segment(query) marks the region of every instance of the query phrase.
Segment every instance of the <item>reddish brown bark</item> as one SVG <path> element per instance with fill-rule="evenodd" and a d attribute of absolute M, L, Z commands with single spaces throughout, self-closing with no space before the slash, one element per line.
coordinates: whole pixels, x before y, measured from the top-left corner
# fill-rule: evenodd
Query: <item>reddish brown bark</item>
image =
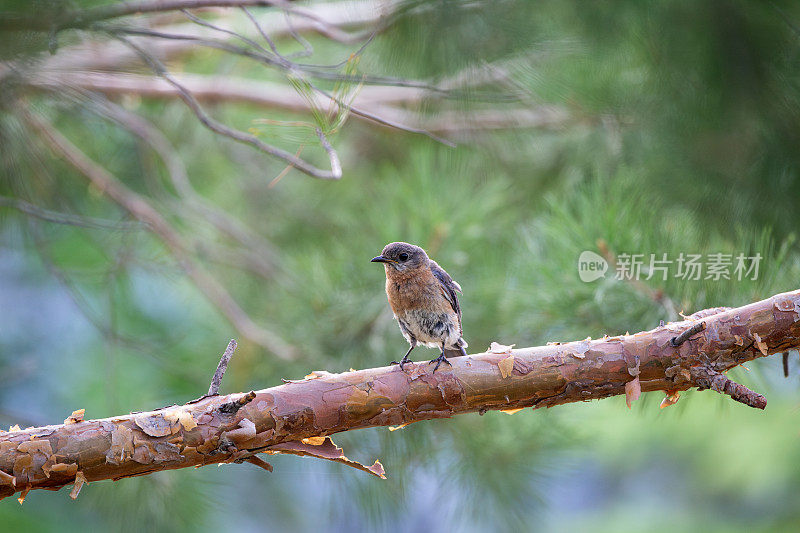
<path fill-rule="evenodd" d="M 512 350 L 495 347 L 495 351 L 451 359 L 452 363 L 433 374 L 428 363 L 408 365 L 405 371 L 393 366 L 334 374 L 316 371 L 304 379 L 260 391 L 205 398 L 182 406 L 85 422 L 78 411 L 63 424 L 0 433 L 0 497 L 39 488 L 53 489 L 77 482 L 76 493 L 85 482 L 147 474 L 155 471 L 224 462 L 248 461 L 268 469 L 269 465 L 253 456 L 257 453 L 291 453 L 337 460 L 382 476 L 380 462 L 368 468 L 347 460 L 325 435 L 372 426 L 396 425 L 478 411 L 550 406 L 623 394 L 657 390 L 669 391 L 667 405 L 675 402 L 675 392 L 695 387 L 715 389 L 751 406 L 763 408 L 767 401 L 760 395 L 724 377 L 723 372 L 746 361 L 800 347 L 800 289 L 739 308 L 696 313 L 683 322 L 670 323 L 645 333 Z M 692 328 L 698 331 L 681 343 L 681 333 Z"/>

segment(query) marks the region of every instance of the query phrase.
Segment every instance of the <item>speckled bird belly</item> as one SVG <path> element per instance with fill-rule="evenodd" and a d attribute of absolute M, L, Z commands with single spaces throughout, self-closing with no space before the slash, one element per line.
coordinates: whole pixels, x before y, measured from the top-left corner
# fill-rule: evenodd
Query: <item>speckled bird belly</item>
<path fill-rule="evenodd" d="M 405 329 L 416 339 L 419 344 L 441 348 L 442 342 L 447 347 L 457 346 L 460 337 L 457 325 L 453 315 L 444 313 L 437 313 L 420 309 L 406 311 L 402 317 L 396 316 L 401 326 L 401 330 Z M 410 341 L 407 334 L 403 330 L 404 335 Z"/>

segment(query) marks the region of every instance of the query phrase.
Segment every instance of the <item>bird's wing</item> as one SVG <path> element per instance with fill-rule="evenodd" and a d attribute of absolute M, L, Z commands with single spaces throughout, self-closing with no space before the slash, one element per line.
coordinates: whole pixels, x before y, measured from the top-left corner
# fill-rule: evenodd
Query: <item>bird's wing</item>
<path fill-rule="evenodd" d="M 455 281 L 451 277 L 447 272 L 438 265 L 435 261 L 431 260 L 430 263 L 430 269 L 441 285 L 443 294 L 459 317 L 459 326 L 461 322 L 461 311 L 456 292 L 462 292 L 460 285 Z"/>

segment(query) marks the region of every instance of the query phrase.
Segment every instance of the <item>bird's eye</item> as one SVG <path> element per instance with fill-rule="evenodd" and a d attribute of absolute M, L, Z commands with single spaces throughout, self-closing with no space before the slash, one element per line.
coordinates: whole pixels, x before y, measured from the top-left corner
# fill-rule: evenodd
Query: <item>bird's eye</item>
<path fill-rule="evenodd" d="M 407 253 L 403 252 L 398 255 L 398 257 L 400 261 L 404 261 L 408 260 L 409 256 Z"/>

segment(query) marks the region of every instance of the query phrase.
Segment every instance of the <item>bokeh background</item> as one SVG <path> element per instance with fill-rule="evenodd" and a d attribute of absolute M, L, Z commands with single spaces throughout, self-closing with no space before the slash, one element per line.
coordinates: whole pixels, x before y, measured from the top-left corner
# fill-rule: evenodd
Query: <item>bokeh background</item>
<path fill-rule="evenodd" d="M 92 32 L 62 32 L 55 57 L 47 54 L 48 33 L 0 29 L 0 58 L 9 70 L 0 73 L 0 418 L 2 426 L 54 424 L 81 407 L 91 419 L 185 402 L 202 394 L 229 338 L 241 340 L 222 386 L 228 392 L 264 388 L 320 368 L 332 372 L 383 365 L 407 349 L 385 301 L 382 269 L 368 262 L 388 241 L 403 240 L 421 245 L 463 285 L 464 335 L 475 352 L 496 341 L 517 347 L 643 330 L 707 307 L 740 305 L 799 287 L 800 247 L 796 241 L 800 192 L 800 10 L 795 2 L 708 1 L 621 2 L 540 1 L 374 3 L 385 15 L 370 44 L 336 42 L 316 33 L 302 34 L 314 52 L 304 63 L 346 63 L 330 72 L 439 82 L 456 79 L 450 93 L 427 92 L 397 107 L 438 129 L 455 147 L 421 135 L 350 118 L 329 135 L 342 160 L 343 179 L 323 182 L 293 170 L 280 178 L 284 163 L 210 133 L 179 100 L 81 91 L 66 82 L 56 91 L 30 81 L 82 39 L 103 39 Z M 779 355 L 751 363 L 730 375 L 769 398 L 763 413 L 710 391 L 683 393 L 678 405 L 660 410 L 661 393 L 647 393 L 628 410 L 622 397 L 508 415 L 496 412 L 418 423 L 396 432 L 380 427 L 336 436 L 350 458 L 385 464 L 385 482 L 333 463 L 293 457 L 273 457 L 271 475 L 246 464 L 188 469 L 86 486 L 75 503 L 65 492 L 33 492 L 21 507 L 12 497 L 0 503 L 0 523 L 6 531 L 159 530 L 496 531 L 789 531 L 800 527 L 800 405 L 798 356 L 790 354 L 790 378 L 783 378 Z M 46 118 L 78 147 L 148 201 L 176 228 L 194 259 L 222 283 L 256 323 L 276 333 L 297 352 L 291 362 L 245 338 L 204 295 L 161 239 L 54 154 L 23 118 L 31 110 Z M 612 276 L 587 284 L 578 277 L 577 258 L 586 249 L 612 258 L 621 254 L 762 254 L 757 280 L 688 280 L 656 276 L 634 283 Z M 324 166 L 326 159 L 306 127 L 320 117 L 247 103 L 223 101 L 207 105 L 211 114 Z M 202 200 L 243 225 L 258 247 L 230 239 L 176 192 L 163 162 L 148 145 L 99 111 L 107 101 L 146 119 L 164 134 Z M 168 59 L 172 71 L 284 83 L 286 99 L 309 90 L 284 72 L 198 46 Z M 58 223 L 29 213 L 32 206 L 97 222 L 96 228 Z M 310 77 L 317 85 L 358 97 L 371 87 Z M 2 3 L 4 10 L 56 9 L 60 2 Z M 274 42 L 286 55 L 305 48 L 285 33 Z M 512 120 L 519 110 L 550 112 L 548 121 Z M 366 2 L 337 2 L 329 13 L 361 10 Z M 199 12 L 207 21 L 234 15 L 221 11 Z M 118 71 L 146 73 L 142 64 L 125 64 Z M 476 71 L 503 74 L 478 83 Z M 252 10 L 265 18 L 281 11 Z"/>

